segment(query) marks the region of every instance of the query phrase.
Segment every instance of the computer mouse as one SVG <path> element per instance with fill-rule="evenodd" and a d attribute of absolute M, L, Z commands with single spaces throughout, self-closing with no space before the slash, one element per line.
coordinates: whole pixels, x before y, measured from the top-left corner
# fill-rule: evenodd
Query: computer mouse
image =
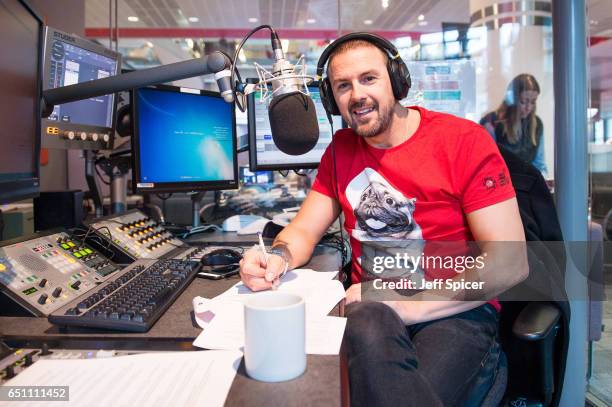
<path fill-rule="evenodd" d="M 214 266 L 235 265 L 237 266 L 242 257 L 241 253 L 236 250 L 225 248 L 214 250 L 207 254 L 203 256 L 200 261 L 203 266 Z"/>

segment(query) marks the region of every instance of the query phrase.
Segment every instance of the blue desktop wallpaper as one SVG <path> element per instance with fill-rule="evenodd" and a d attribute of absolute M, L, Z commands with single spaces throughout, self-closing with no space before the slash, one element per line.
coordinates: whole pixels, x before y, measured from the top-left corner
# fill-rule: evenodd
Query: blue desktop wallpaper
<path fill-rule="evenodd" d="M 144 88 L 137 91 L 138 126 L 140 143 L 140 164 L 141 182 L 148 183 L 179 182 L 190 182 L 234 180 L 233 148 L 234 132 L 232 119 L 233 106 L 216 97 Z"/>

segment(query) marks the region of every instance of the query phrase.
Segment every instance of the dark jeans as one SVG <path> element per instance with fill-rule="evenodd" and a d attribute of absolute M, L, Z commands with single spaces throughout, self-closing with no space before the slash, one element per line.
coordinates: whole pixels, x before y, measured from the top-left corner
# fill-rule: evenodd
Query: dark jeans
<path fill-rule="evenodd" d="M 479 406 L 493 383 L 501 349 L 497 341 L 498 315 L 494 308 L 487 304 L 466 312 L 434 321 L 406 326 L 392 309 L 383 303 L 373 302 L 352 303 L 346 308 L 347 324 L 344 341 L 349 373 L 351 406 Z"/>

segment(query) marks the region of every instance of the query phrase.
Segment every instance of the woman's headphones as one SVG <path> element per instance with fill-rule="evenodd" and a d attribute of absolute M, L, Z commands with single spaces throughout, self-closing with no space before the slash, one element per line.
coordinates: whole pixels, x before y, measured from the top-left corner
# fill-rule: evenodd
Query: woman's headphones
<path fill-rule="evenodd" d="M 386 53 L 388 57 L 387 68 L 394 96 L 396 100 L 400 100 L 406 97 L 411 86 L 411 80 L 409 71 L 394 45 L 386 39 L 374 34 L 365 32 L 354 32 L 346 35 L 337 39 L 324 50 L 318 61 L 316 75 L 319 82 L 320 99 L 326 111 L 332 115 L 341 115 L 334 98 L 332 87 L 328 77 L 323 78 L 323 74 L 325 66 L 331 54 L 342 44 L 352 40 L 364 40 L 374 45 Z"/>

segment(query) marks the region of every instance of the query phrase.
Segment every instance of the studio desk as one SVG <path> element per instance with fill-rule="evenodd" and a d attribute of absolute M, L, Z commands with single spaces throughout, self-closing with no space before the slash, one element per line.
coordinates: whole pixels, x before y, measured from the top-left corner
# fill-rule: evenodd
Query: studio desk
<path fill-rule="evenodd" d="M 192 299 L 196 296 L 211 298 L 223 292 L 239 281 L 239 276 L 219 280 L 195 279 L 147 333 L 128 333 L 96 330 L 84 328 L 63 328 L 50 324 L 46 318 L 22 317 L 0 317 L 0 339 L 13 348 L 40 348 L 45 344 L 51 349 L 91 349 L 149 351 L 206 351 L 191 345 L 201 331 L 192 318 Z M 348 401 L 340 394 L 346 392 L 346 386 L 341 390 L 341 378 L 340 357 L 335 355 L 307 355 L 307 371 L 298 378 L 291 381 L 279 383 L 263 383 L 249 378 L 246 374 L 243 360 L 233 382 L 226 402 L 226 406 L 338 406 Z M 317 246 L 310 262 L 303 267 L 324 271 L 338 270 L 341 262 L 339 253 L 332 248 Z M 246 246 L 255 243 L 253 236 L 237 236 L 232 233 L 215 233 L 209 234 L 200 234 L 187 239 L 191 243 L 237 244 Z M 335 307 L 330 315 L 339 315 L 339 307 Z"/>

